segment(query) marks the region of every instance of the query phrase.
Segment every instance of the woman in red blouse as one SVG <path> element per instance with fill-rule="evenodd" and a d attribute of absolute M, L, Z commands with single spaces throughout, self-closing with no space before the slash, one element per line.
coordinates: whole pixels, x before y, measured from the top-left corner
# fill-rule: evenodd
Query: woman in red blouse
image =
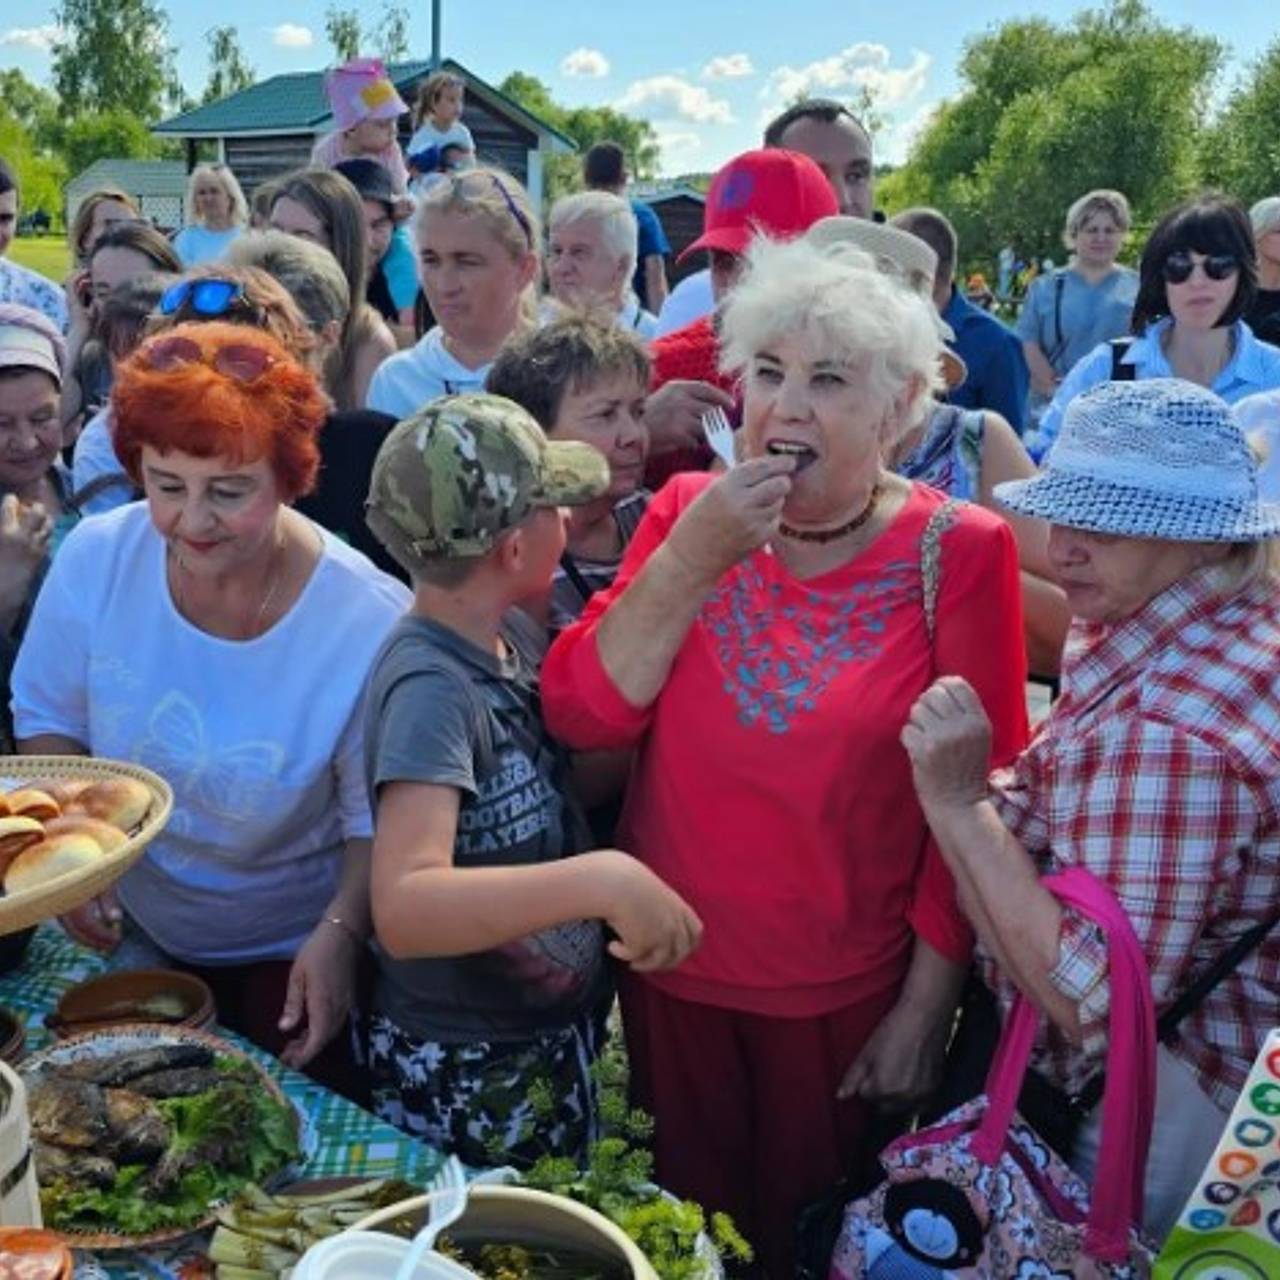
<path fill-rule="evenodd" d="M 703 947 L 675 972 L 628 977 L 623 1012 L 639 1097 L 655 1114 L 658 1176 L 665 1185 L 737 1217 L 770 1276 L 793 1276 L 793 1215 L 842 1173 L 855 1150 L 868 1102 L 909 1104 L 934 1085 L 971 943 L 948 872 L 930 842 L 898 734 L 914 701 L 939 673 L 964 675 L 996 724 L 991 763 L 1010 761 L 1026 740 L 1017 550 L 1003 520 L 888 473 L 881 458 L 919 420 L 939 379 L 939 340 L 927 306 L 858 253 L 825 257 L 810 244 L 758 242 L 751 252 L 749 274 L 724 307 L 725 365 L 742 373 L 745 408 L 738 465 L 721 476 L 679 475 L 656 497 L 630 546 L 619 575 L 553 647 L 542 673 L 546 721 L 575 748 L 636 748 L 619 840 L 688 900 L 705 923 Z"/>

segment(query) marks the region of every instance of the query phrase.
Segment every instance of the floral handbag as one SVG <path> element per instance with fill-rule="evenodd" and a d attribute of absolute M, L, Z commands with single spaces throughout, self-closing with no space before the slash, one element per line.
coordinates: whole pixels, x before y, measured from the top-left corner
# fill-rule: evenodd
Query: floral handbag
<path fill-rule="evenodd" d="M 1101 1147 L 1093 1194 L 1014 1110 L 1028 1066 L 1040 1016 L 1022 997 L 1012 1007 L 982 1097 L 955 1110 L 936 1125 L 893 1141 L 880 1156 L 887 1178 L 871 1195 L 848 1204 L 831 1263 L 829 1280 L 1140 1280 L 1151 1273 L 1152 1252 L 1134 1225 L 1141 1217 L 1145 1167 L 1155 1107 L 1155 1022 L 1149 976 L 1144 957 L 1126 914 L 1107 887 L 1080 867 L 1043 879 L 1044 888 L 1098 924 L 1107 935 L 1111 1002 Z"/>

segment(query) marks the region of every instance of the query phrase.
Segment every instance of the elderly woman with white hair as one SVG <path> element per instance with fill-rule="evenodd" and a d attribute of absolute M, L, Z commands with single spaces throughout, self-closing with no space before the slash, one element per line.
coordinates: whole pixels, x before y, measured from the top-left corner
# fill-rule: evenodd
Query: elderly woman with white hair
<path fill-rule="evenodd" d="M 890 473 L 883 458 L 921 419 L 940 380 L 939 343 L 929 304 L 859 255 L 826 256 L 811 243 L 758 241 L 749 253 L 749 273 L 725 303 L 721 329 L 726 367 L 741 371 L 745 403 L 738 464 L 722 475 L 679 474 L 656 496 L 629 547 L 617 579 L 554 644 L 543 670 L 544 711 L 551 731 L 574 747 L 636 750 L 618 841 L 670 883 L 705 921 L 704 946 L 674 972 L 625 979 L 623 1011 L 637 1096 L 655 1114 L 657 1173 L 664 1185 L 738 1218 L 769 1276 L 793 1276 L 793 1215 L 839 1176 L 858 1149 L 868 1101 L 909 1103 L 935 1083 L 971 940 L 915 799 L 898 732 L 912 703 L 939 673 L 961 674 L 975 686 L 998 728 L 991 761 L 1009 761 L 1026 739 L 1017 552 L 1004 520 Z"/>
<path fill-rule="evenodd" d="M 1253 303 L 1244 317 L 1255 336 L 1264 341 L 1280 347 L 1280 196 L 1270 196 L 1259 201 L 1250 208 L 1250 217 L 1257 254 L 1257 289 Z"/>
<path fill-rule="evenodd" d="M 553 299 L 565 307 L 599 310 L 616 317 L 616 323 L 646 340 L 656 335 L 657 318 L 643 308 L 630 286 L 636 263 L 638 235 L 636 218 L 627 200 L 605 191 L 587 191 L 560 198 L 550 210 L 549 227 L 548 281 Z"/>
<path fill-rule="evenodd" d="M 174 246 L 184 269 L 222 259 L 233 241 L 246 229 L 249 221 L 249 211 L 244 195 L 232 170 L 225 163 L 198 165 L 189 178 L 185 201 L 185 225 L 174 238 Z"/>
<path fill-rule="evenodd" d="M 1182 380 L 1110 382 L 1071 402 L 1058 445 L 1040 476 L 999 486 L 996 496 L 1011 509 L 1050 521 L 1050 554 L 1075 618 L 1063 667 L 1063 692 L 1034 742 L 1009 770 L 987 778 L 992 730 L 977 693 L 964 679 L 946 674 L 917 702 L 903 735 L 923 808 L 983 945 L 988 980 L 1005 1005 L 1020 988 L 1051 1020 L 1038 1066 L 1066 1095 L 1087 1095 L 1101 1068 L 1110 998 L 1106 945 L 1097 928 L 1049 894 L 1039 879 L 1052 870 L 1081 866 L 1107 884 L 1127 912 L 1146 954 L 1157 1010 L 1164 1011 L 1245 937 L 1253 945 L 1176 1026 L 1162 1022 L 1155 1127 L 1147 1171 L 1145 1221 L 1157 1239 L 1169 1230 L 1221 1133 L 1228 1113 L 1268 1030 L 1280 1023 L 1280 938 L 1273 929 L 1280 892 L 1280 604 L 1271 539 L 1280 535 L 1280 508 L 1258 501 L 1255 462 L 1226 405 L 1213 393 Z M 1087 1179 L 1097 1166 L 1101 1108 L 1093 1106 L 1075 1140 L 1073 1162 Z"/>

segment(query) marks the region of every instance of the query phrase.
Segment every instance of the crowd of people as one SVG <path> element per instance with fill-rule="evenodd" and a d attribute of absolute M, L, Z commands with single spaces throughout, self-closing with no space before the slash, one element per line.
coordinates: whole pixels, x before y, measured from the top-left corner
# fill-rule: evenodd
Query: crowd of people
<path fill-rule="evenodd" d="M 582 1154 L 599 1129 L 592 1065 L 610 1035 L 624 1036 L 634 1099 L 651 1113 L 660 1183 L 734 1217 L 757 1251 L 752 1275 L 794 1276 L 797 1216 L 865 1156 L 886 1115 L 908 1116 L 936 1095 L 965 987 L 1004 1009 L 1019 991 L 1045 1014 L 1036 1064 L 1064 1093 L 1077 1094 L 1103 1062 L 1109 995 L 1106 949 L 1097 929 L 1041 886 L 1045 873 L 1079 865 L 1106 883 L 1134 923 L 1162 1009 L 1276 907 L 1280 875 L 1280 348 L 1280 196 L 1246 210 L 1227 194 L 1196 194 L 1159 220 L 1134 271 L 1116 264 L 1131 221 L 1120 191 L 1084 192 L 1065 215 L 1069 265 L 1037 278 L 1014 332 L 955 286 L 961 247 L 942 210 L 876 215 L 871 137 L 845 107 L 822 99 L 794 105 L 712 179 L 692 274 L 668 291 L 665 239 L 652 211 L 628 197 L 622 148 L 604 143 L 585 156 L 583 188 L 540 212 L 518 179 L 478 155 L 457 75 L 426 79 L 402 150 L 396 124 L 409 110 L 377 60 L 357 58 L 326 79 L 335 126 L 305 167 L 245 194 L 224 164 L 192 172 L 186 224 L 171 243 L 116 189 L 83 200 L 68 234 L 75 269 L 62 290 L 5 258 L 21 194 L 0 160 L 0 666 L 6 751 L 118 757 L 154 767 L 175 789 L 170 825 L 115 889 L 62 921 L 119 967 L 182 967 L 211 984 L 222 1023 L 473 1167 Z M 1162 1043 L 1146 1225 L 1167 1233 L 1280 1006 L 1280 939 L 1269 933 Z M 1098 1157 L 1096 1108 L 1065 1153 L 1087 1180 Z M 1062 690 L 1043 724 L 1028 724 L 1028 674 Z"/>

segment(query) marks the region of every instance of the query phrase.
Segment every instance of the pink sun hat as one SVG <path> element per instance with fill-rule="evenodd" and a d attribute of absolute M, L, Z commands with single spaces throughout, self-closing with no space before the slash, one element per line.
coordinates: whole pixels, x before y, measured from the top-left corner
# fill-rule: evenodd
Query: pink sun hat
<path fill-rule="evenodd" d="M 358 57 L 326 72 L 324 84 L 325 92 L 333 113 L 336 128 L 341 132 L 352 128 L 367 120 L 394 120 L 409 110 L 392 83 L 381 60 L 373 57 Z"/>

